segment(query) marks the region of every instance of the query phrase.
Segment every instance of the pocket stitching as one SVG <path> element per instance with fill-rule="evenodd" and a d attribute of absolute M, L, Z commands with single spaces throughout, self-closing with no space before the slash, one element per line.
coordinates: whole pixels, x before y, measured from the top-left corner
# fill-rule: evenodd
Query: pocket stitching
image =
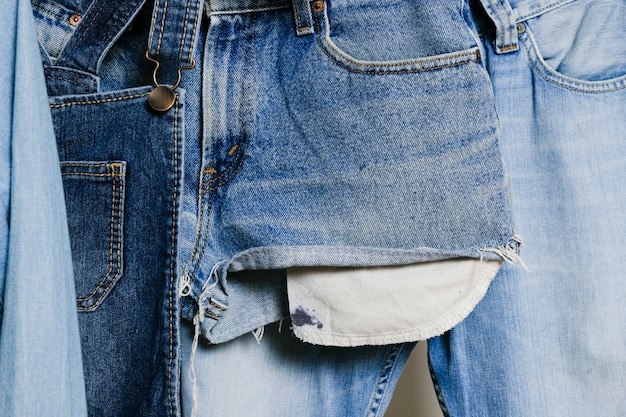
<path fill-rule="evenodd" d="M 595 94 L 608 93 L 620 90 L 626 88 L 626 74 L 609 80 L 593 81 L 587 81 L 570 77 L 557 71 L 548 65 L 545 61 L 534 38 L 527 24 L 526 31 L 519 35 L 526 49 L 526 54 L 530 64 L 537 74 L 547 81 L 551 83 L 570 90 L 585 93 Z"/>
<path fill-rule="evenodd" d="M 318 32 L 317 39 L 318 44 L 326 56 L 338 65 L 347 70 L 355 73 L 373 75 L 419 73 L 453 67 L 480 61 L 481 59 L 479 48 L 476 47 L 461 51 L 447 53 L 434 56 L 404 60 L 390 61 L 366 61 L 358 59 L 340 49 L 332 40 L 330 36 L 330 29 L 326 11 L 318 13 L 314 15 L 316 30 Z M 324 26 L 320 21 L 324 20 Z M 377 69 L 382 67 L 388 69 Z"/>
<path fill-rule="evenodd" d="M 123 170 L 123 165 L 119 163 L 100 163 L 96 164 L 80 163 L 69 163 L 60 163 L 61 167 L 106 167 L 111 169 L 111 172 L 105 173 L 73 172 L 64 172 L 61 176 L 92 177 L 111 177 L 112 183 L 111 210 L 109 240 L 109 269 L 94 289 L 89 295 L 82 297 L 77 297 L 76 302 L 84 305 L 77 305 L 78 311 L 93 311 L 99 306 L 109 293 L 113 285 L 119 280 L 123 269 L 121 261 L 122 239 L 123 198 L 124 188 L 123 179 L 124 175 Z M 113 248 L 115 240 L 117 240 L 117 247 L 114 254 Z M 99 296 L 95 297 L 105 284 L 106 286 Z M 116 262 L 114 275 L 112 275 L 114 268 Z"/>

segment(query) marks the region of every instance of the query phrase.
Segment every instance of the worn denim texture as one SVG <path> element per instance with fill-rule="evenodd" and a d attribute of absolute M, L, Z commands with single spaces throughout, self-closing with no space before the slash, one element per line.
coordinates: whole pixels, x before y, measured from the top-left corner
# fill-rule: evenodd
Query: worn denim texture
<path fill-rule="evenodd" d="M 65 205 L 52 124 L 32 14 L 29 2 L 20 0 L 5 3 L 0 18 L 0 48 L 4 56 L 0 64 L 0 147 L 0 415 L 15 417 L 74 416 L 79 417 L 87 414 L 78 328 L 74 299 L 75 295 Z"/>
<path fill-rule="evenodd" d="M 356 266 L 402 264 L 458 257 L 499 259 L 499 249 L 516 249 L 503 168 L 498 147 L 498 129 L 489 79 L 479 57 L 478 40 L 459 2 L 397 2 L 386 6 L 371 2 L 331 2 L 312 16 L 312 35 L 295 36 L 292 3 L 274 1 L 252 7 L 236 2 L 212 2 L 210 24 L 200 32 L 204 39 L 203 132 L 201 176 L 185 178 L 187 190 L 199 190 L 199 202 L 182 216 L 181 255 L 191 294 L 204 312 L 202 334 L 214 343 L 226 341 L 242 333 L 241 315 L 228 314 L 229 305 L 240 302 L 227 294 L 237 285 L 226 273 L 264 269 L 280 270 L 292 266 Z M 182 314 L 190 319 L 197 312 L 185 301 Z M 258 320 L 247 322 L 249 331 L 265 323 Z"/>
<path fill-rule="evenodd" d="M 194 383 L 184 371 L 182 381 L 183 407 L 184 415 L 201 417 L 218 416 L 241 417 L 253 415 L 257 417 L 284 416 L 299 416 L 306 417 L 383 416 L 391 398 L 395 386 L 414 345 L 410 343 L 348 348 L 321 346 L 303 343 L 292 334 L 287 321 L 266 326 L 260 343 L 250 333 L 223 344 L 211 345 L 205 342 L 199 346 L 194 358 L 194 368 L 197 375 L 196 396 L 194 401 Z M 183 369 L 189 369 L 192 353 L 190 343 L 182 343 Z M 194 328 L 189 324 L 184 324 L 181 333 L 184 341 L 193 337 Z M 192 414 L 195 405 L 197 414 Z"/>
<path fill-rule="evenodd" d="M 195 2 L 144 4 L 140 1 L 33 0 L 33 10 L 37 20 L 64 179 L 72 242 L 90 415 L 103 416 L 180 414 L 179 316 L 195 320 L 198 332 L 212 343 L 224 342 L 287 316 L 284 269 L 293 266 L 347 266 L 396 265 L 463 257 L 498 260 L 513 257 L 519 243 L 512 225 L 491 84 L 480 55 L 479 40 L 463 1 L 412 2 L 336 1 L 311 6 L 305 1 L 215 1 L 208 5 L 198 27 L 184 10 L 203 9 Z M 154 113 L 146 103 L 154 82 L 175 85 L 178 66 L 195 57 L 196 68 L 184 70 L 174 106 L 168 112 Z M 363 363 L 377 359 L 388 347 L 362 348 Z M 166 11 L 190 24 L 170 27 Z M 352 382 L 370 383 L 377 376 L 362 372 Z M 145 58 L 146 49 L 162 65 L 153 78 L 154 64 Z"/>
<path fill-rule="evenodd" d="M 510 15 L 498 8 L 500 17 L 509 16 L 518 27 L 509 37 L 518 39 L 518 51 L 496 54 L 492 46 L 494 32 L 485 32 L 487 68 L 491 74 L 502 131 L 502 151 L 510 175 L 514 218 L 527 244 L 523 255 L 530 272 L 504 266 L 486 296 L 469 318 L 444 336 L 430 342 L 430 357 L 449 416 L 500 416 L 523 417 L 564 416 L 623 416 L 626 412 L 624 385 L 626 378 L 626 316 L 624 274 L 626 263 L 619 249 L 625 244 L 626 167 L 624 156 L 626 128 L 626 48 L 623 41 L 626 3 L 612 0 L 544 2 L 519 0 L 511 2 Z"/>

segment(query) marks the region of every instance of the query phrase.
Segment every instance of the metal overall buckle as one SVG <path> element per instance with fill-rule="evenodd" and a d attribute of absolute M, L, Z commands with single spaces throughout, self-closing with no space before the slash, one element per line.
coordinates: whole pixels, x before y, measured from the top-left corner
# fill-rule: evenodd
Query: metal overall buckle
<path fill-rule="evenodd" d="M 148 103 L 152 109 L 158 112 L 165 112 L 172 108 L 176 99 L 176 93 L 174 92 L 181 82 L 181 74 L 182 70 L 193 69 L 196 64 L 195 58 L 189 66 L 180 66 L 177 71 L 178 74 L 176 83 L 170 87 L 158 83 L 157 74 L 160 65 L 159 61 L 151 57 L 150 57 L 148 49 L 145 54 L 145 55 L 148 60 L 155 63 L 155 68 L 153 74 L 153 81 L 155 86 L 148 96 Z"/>

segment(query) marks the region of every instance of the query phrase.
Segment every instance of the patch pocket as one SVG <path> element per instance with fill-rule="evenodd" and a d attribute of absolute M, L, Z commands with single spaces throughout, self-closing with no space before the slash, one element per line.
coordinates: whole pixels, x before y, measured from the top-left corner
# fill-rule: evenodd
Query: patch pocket
<path fill-rule="evenodd" d="M 522 21 L 520 39 L 524 45 L 533 69 L 542 77 L 548 81 L 566 88 L 582 92 L 595 93 L 611 92 L 626 87 L 626 42 L 622 41 L 626 33 L 626 3 L 622 0 L 581 0 L 565 4 L 538 16 Z"/>
<path fill-rule="evenodd" d="M 78 311 L 93 311 L 105 300 L 121 277 L 123 272 L 123 229 L 126 162 L 120 161 L 103 162 L 97 161 L 79 161 L 77 162 L 61 162 L 61 169 L 65 194 L 72 255 L 76 283 L 77 305 Z"/>
<path fill-rule="evenodd" d="M 388 3 L 366 0 L 341 0 L 330 3 L 322 0 L 316 0 L 311 5 L 316 28 L 318 44 L 325 55 L 340 66 L 352 72 L 368 74 L 394 74 L 430 71 L 480 61 L 480 54 L 476 37 L 463 17 L 463 11 L 458 1 L 443 1 L 426 5 L 421 2 L 401 0 Z"/>

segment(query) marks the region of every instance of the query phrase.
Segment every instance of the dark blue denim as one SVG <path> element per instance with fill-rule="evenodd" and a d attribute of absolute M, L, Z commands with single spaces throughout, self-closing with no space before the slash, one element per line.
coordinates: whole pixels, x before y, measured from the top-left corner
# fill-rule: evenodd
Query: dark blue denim
<path fill-rule="evenodd" d="M 55 61 L 44 55 L 48 87 L 65 189 L 77 291 L 77 298 L 89 411 L 90 416 L 177 416 L 179 408 L 178 310 L 176 246 L 181 184 L 184 94 L 181 90 L 172 111 L 158 115 L 146 104 L 152 69 L 145 59 L 130 59 L 140 66 L 128 72 L 147 78 L 134 84 L 144 87 L 113 90 L 100 77 L 103 59 L 111 44 L 126 27 L 141 5 L 138 1 L 94 2 L 78 28 Z M 140 34 L 129 28 L 119 43 L 128 44 L 137 35 L 145 46 L 145 32 Z M 35 14 L 42 25 L 41 9 L 51 4 L 35 3 Z"/>

